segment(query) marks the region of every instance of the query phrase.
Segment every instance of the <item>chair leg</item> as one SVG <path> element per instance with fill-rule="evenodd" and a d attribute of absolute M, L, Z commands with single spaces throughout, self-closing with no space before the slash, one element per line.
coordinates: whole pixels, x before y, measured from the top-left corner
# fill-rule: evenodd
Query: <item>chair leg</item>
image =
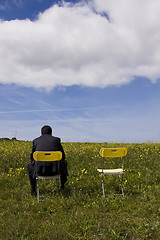
<path fill-rule="evenodd" d="M 59 178 L 56 179 L 57 183 L 57 192 L 59 192 Z"/>
<path fill-rule="evenodd" d="M 121 178 L 120 176 L 121 175 L 119 175 L 121 187 L 121 189 L 123 197 L 124 197 L 123 185 L 122 184 L 123 178 L 123 174 Z"/>
<path fill-rule="evenodd" d="M 105 198 L 104 186 L 103 179 L 103 174 L 101 174 L 101 183 L 102 187 L 103 197 Z"/>
<path fill-rule="evenodd" d="M 39 203 L 39 183 L 37 178 L 37 200 Z"/>

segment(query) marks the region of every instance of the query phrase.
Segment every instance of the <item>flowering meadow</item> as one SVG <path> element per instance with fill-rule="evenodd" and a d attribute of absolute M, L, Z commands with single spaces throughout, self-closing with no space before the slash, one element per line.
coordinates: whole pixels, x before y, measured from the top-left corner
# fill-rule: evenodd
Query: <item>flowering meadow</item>
<path fill-rule="evenodd" d="M 42 200 L 38 204 L 36 196 L 30 196 L 30 188 L 27 170 L 27 165 L 30 161 L 30 155 L 32 146 L 31 142 L 4 139 L 0 139 L 0 240 L 70 240 L 74 239 L 78 240 L 82 239 L 87 240 L 112 240 L 123 239 L 140 240 L 151 239 L 156 240 L 160 239 L 160 143 L 125 144 L 107 143 L 62 143 L 68 164 L 69 178 L 64 190 L 57 193 L 54 180 L 41 180 L 40 185 L 40 191 Z M 101 179 L 96 169 L 101 167 L 101 158 L 99 154 L 100 147 L 127 147 L 128 152 L 125 161 L 125 172 L 123 180 L 124 192 L 125 196 L 114 196 L 114 193 L 120 192 L 119 185 L 119 180 L 118 176 L 105 176 L 105 189 L 106 197 L 102 198 Z M 105 164 L 113 164 L 112 160 Z"/>

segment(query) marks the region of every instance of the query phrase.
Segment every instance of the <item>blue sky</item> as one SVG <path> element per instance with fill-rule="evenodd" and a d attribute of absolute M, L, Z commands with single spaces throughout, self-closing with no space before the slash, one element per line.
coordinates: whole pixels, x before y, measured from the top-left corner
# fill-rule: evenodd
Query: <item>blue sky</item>
<path fill-rule="evenodd" d="M 40 135 L 40 128 L 46 124 L 51 125 L 54 135 L 61 137 L 62 141 L 99 142 L 143 142 L 147 141 L 156 142 L 160 141 L 159 121 L 160 117 L 160 49 L 159 45 L 160 33 L 159 13 L 160 7 L 159 1 L 145 0 L 122 0 L 120 9 L 120 1 L 111 0 L 69 1 L 35 0 L 0 0 L 0 7 L 0 92 L 0 137 L 16 137 L 23 140 L 31 140 Z"/>

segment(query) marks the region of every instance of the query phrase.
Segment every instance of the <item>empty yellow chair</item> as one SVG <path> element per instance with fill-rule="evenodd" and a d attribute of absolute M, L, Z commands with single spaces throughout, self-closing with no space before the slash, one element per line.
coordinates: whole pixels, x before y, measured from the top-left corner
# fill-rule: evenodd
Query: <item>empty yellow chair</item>
<path fill-rule="evenodd" d="M 124 148 L 101 148 L 100 151 L 100 155 L 102 158 L 102 168 L 97 170 L 101 175 L 101 184 L 104 198 L 105 196 L 104 186 L 103 177 L 105 175 L 111 175 L 115 174 L 119 175 L 120 182 L 122 194 L 119 194 L 124 196 L 123 185 L 122 185 L 124 170 L 124 165 L 125 157 L 127 154 L 127 148 L 123 147 Z M 105 159 L 107 159 L 108 158 L 121 158 L 122 160 L 120 162 L 120 168 L 112 169 L 105 169 L 104 166 Z"/>
<path fill-rule="evenodd" d="M 41 179 L 56 179 L 57 181 L 57 190 L 59 190 L 59 185 L 60 175 L 61 177 L 60 172 L 60 161 L 62 158 L 62 152 L 58 151 L 53 151 L 47 152 L 41 151 L 37 151 L 33 153 L 33 157 L 36 162 L 36 172 L 37 188 L 37 199 L 39 203 L 39 185 L 38 180 Z M 38 168 L 38 162 L 41 162 L 39 161 L 48 162 L 52 162 L 57 161 L 58 166 L 58 170 L 56 175 L 52 176 L 44 176 L 38 175 L 37 166 Z"/>

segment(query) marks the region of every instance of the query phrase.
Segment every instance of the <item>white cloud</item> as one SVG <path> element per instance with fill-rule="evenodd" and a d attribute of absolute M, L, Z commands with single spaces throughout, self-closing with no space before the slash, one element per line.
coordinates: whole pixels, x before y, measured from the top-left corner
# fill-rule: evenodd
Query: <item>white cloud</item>
<path fill-rule="evenodd" d="M 51 89 L 58 85 L 64 86 L 79 85 L 104 87 L 110 85 L 121 85 L 133 80 L 134 76 L 144 76 L 154 82 L 160 78 L 160 48 L 159 44 L 160 38 L 160 23 L 159 19 L 160 5 L 160 0 L 121 0 L 93 0 L 88 3 L 70 5 L 65 3 L 61 6 L 55 5 L 39 15 L 38 19 L 33 22 L 28 19 L 24 20 L 0 21 L 0 83 L 7 84 L 15 83 L 15 84 L 37 88 L 42 88 Z M 110 22 L 105 18 L 96 12 L 109 14 Z"/>

